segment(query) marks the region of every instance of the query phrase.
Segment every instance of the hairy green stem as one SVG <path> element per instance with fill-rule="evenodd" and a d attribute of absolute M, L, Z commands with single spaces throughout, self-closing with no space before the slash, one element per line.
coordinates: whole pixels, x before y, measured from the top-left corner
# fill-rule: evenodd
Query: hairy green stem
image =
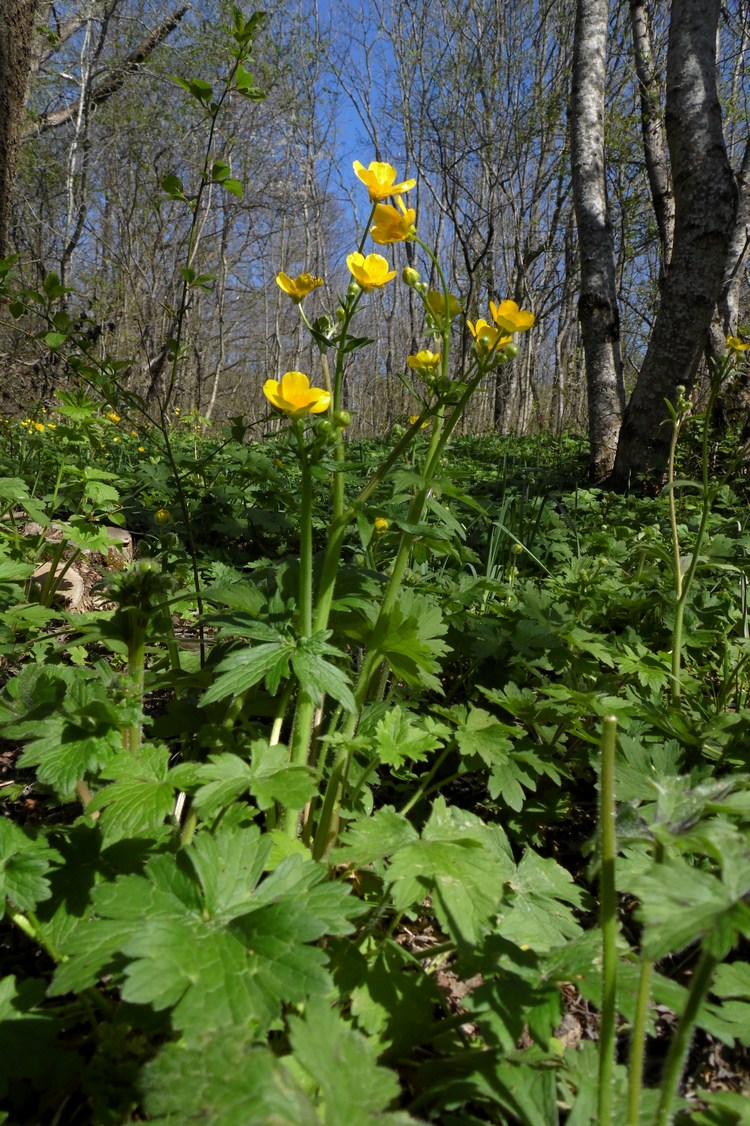
<path fill-rule="evenodd" d="M 696 1019 L 701 1006 L 709 989 L 718 959 L 704 948 L 694 972 L 686 1004 L 672 1039 L 662 1075 L 660 1099 L 654 1126 L 670 1126 L 673 1115 L 673 1105 L 678 1093 L 680 1081 L 688 1053 Z"/>
<path fill-rule="evenodd" d="M 600 780 L 600 831 L 601 847 L 600 870 L 600 922 L 602 934 L 602 992 L 599 1055 L 598 1126 L 609 1126 L 613 1119 L 613 1083 L 615 1056 L 617 985 L 617 935 L 615 866 L 616 862 L 615 801 L 615 759 L 617 719 L 613 716 L 606 716 L 602 723 Z"/>
<path fill-rule="evenodd" d="M 628 1071 L 627 1117 L 626 1126 L 640 1126 L 640 1107 L 644 1068 L 648 1018 L 651 996 L 651 990 L 654 962 L 643 953 L 641 957 L 641 963 L 634 1016 L 630 1034 L 630 1049 Z M 662 863 L 664 858 L 664 848 L 660 842 L 656 842 L 654 850 L 654 863 Z"/>

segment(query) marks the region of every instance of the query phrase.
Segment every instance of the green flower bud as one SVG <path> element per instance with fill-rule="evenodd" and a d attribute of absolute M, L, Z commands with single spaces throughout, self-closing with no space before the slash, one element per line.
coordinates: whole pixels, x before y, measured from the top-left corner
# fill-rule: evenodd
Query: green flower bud
<path fill-rule="evenodd" d="M 351 424 L 351 413 L 345 410 L 339 410 L 334 413 L 331 420 L 334 426 L 335 427 L 342 430 Z"/>
<path fill-rule="evenodd" d="M 420 274 L 415 268 L 406 266 L 402 272 L 402 280 L 408 287 L 416 287 L 420 280 Z"/>

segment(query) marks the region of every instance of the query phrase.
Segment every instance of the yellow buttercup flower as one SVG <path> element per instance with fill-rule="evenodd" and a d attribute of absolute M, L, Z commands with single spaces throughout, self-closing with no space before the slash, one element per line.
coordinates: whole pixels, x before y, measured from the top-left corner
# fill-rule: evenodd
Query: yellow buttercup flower
<path fill-rule="evenodd" d="M 499 329 L 492 326 L 484 319 L 480 319 L 473 323 L 467 320 L 467 325 L 474 339 L 479 352 L 484 354 L 501 349 L 505 344 L 510 343 L 512 339 L 510 335 L 502 335 Z"/>
<path fill-rule="evenodd" d="M 375 204 L 374 224 L 370 231 L 371 236 L 376 243 L 384 245 L 416 238 L 415 224 L 416 214 L 415 210 L 411 208 L 407 209 L 399 195 L 398 201 L 398 208 L 385 204 Z"/>
<path fill-rule="evenodd" d="M 116 412 L 112 411 L 107 414 L 107 418 L 114 423 L 118 423 L 122 419 Z"/>
<path fill-rule="evenodd" d="M 750 344 L 741 342 L 743 341 L 738 337 L 729 335 L 726 338 L 727 347 L 734 353 L 742 353 L 750 349 Z"/>
<path fill-rule="evenodd" d="M 364 291 L 368 291 L 372 289 L 381 287 L 396 276 L 397 270 L 391 270 L 386 259 L 379 254 L 371 254 L 365 257 L 358 251 L 349 255 L 346 260 L 349 269 L 355 279 Z"/>
<path fill-rule="evenodd" d="M 329 392 L 321 388 L 312 388 L 307 374 L 296 371 L 291 371 L 284 374 L 281 380 L 267 380 L 263 387 L 263 393 L 273 406 L 293 417 L 299 417 L 308 413 L 318 414 L 328 409 L 331 399 Z"/>
<path fill-rule="evenodd" d="M 358 161 L 353 161 L 353 169 L 358 178 L 364 183 L 368 190 L 370 200 L 375 203 L 385 200 L 392 195 L 396 195 L 408 191 L 416 185 L 416 179 L 410 179 L 396 184 L 396 170 L 391 164 L 375 161 L 370 163 L 367 169 Z"/>
<path fill-rule="evenodd" d="M 35 422 L 33 425 L 35 430 L 39 432 L 43 432 L 45 430 L 45 426 L 44 424 L 39 422 Z"/>
<path fill-rule="evenodd" d="M 417 353 L 407 357 L 407 363 L 410 368 L 419 372 L 432 371 L 438 366 L 441 360 L 441 353 L 433 353 L 428 350 L 421 350 Z"/>
<path fill-rule="evenodd" d="M 374 521 L 374 531 L 376 535 L 380 535 L 387 531 L 389 527 L 389 521 L 383 517 L 377 517 Z"/>
<path fill-rule="evenodd" d="M 446 315 L 446 302 L 443 294 L 431 289 L 426 296 L 426 300 L 428 307 L 434 318 L 438 321 L 444 320 Z M 462 306 L 460 300 L 452 294 L 448 294 L 448 316 L 451 321 L 462 312 Z"/>
<path fill-rule="evenodd" d="M 490 311 L 496 325 L 505 331 L 510 333 L 527 332 L 535 323 L 535 316 L 529 310 L 521 310 L 516 302 L 511 300 L 504 300 L 497 305 L 490 301 Z"/>
<path fill-rule="evenodd" d="M 409 421 L 410 425 L 413 425 L 419 421 L 420 415 L 413 415 L 409 417 Z M 422 422 L 420 429 L 424 429 L 428 428 L 431 424 L 430 419 Z"/>
<path fill-rule="evenodd" d="M 304 272 L 293 279 L 282 271 L 276 277 L 277 284 L 291 299 L 295 304 L 299 304 L 306 296 L 316 288 L 324 284 L 323 279 Z"/>

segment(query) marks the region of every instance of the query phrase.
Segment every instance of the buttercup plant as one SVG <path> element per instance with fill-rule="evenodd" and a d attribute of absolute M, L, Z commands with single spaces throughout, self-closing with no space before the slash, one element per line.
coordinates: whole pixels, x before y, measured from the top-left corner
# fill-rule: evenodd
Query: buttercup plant
<path fill-rule="evenodd" d="M 329 624 L 345 535 L 371 496 L 421 432 L 432 423 L 427 448 L 378 609 L 360 659 L 357 680 L 350 686 L 340 665 L 326 663 L 311 686 L 301 683 L 281 697 L 285 703 L 274 727 L 274 737 L 290 727 L 290 764 L 298 769 L 315 763 L 322 790 L 321 802 L 309 801 L 304 812 L 290 804 L 280 813 L 286 833 L 294 839 L 300 831 L 317 858 L 327 853 L 336 841 L 342 802 L 346 795 L 359 719 L 368 701 L 383 695 L 389 674 L 388 658 L 378 639 L 388 635 L 389 623 L 397 610 L 412 549 L 420 536 L 425 509 L 445 445 L 486 372 L 513 357 L 513 335 L 527 331 L 534 325 L 534 315 L 508 300 L 489 306 L 494 325 L 482 319 L 470 326 L 476 344 L 462 381 L 450 378 L 451 327 L 464 310 L 459 298 L 450 293 L 440 263 L 418 234 L 416 209 L 406 207 L 401 195 L 416 185 L 414 178 L 397 182 L 397 169 L 385 162 L 354 162 L 353 171 L 366 187 L 373 206 L 359 249 L 347 255 L 346 264 L 352 279 L 335 321 L 321 332 L 321 320 L 311 323 L 301 304 L 324 280 L 306 272 L 293 279 L 281 270 L 276 282 L 299 308 L 304 321 L 318 342 L 325 388 L 311 386 L 308 375 L 295 371 L 263 384 L 264 395 L 288 420 L 301 473 L 299 578 L 297 616 L 300 646 L 326 646 L 327 655 L 344 665 L 344 654 L 329 645 Z M 406 267 L 402 279 L 422 297 L 426 326 L 435 343 L 406 358 L 406 366 L 421 382 L 410 389 L 422 408 L 351 504 L 346 502 L 343 433 L 348 417 L 342 407 L 350 357 L 368 342 L 353 337 L 351 330 L 363 294 L 372 299 L 396 278 L 398 271 L 381 253 L 364 253 L 368 230 L 375 244 L 393 246 L 412 240 L 421 249 L 440 280 L 441 290 L 429 290 L 415 267 Z M 326 441 L 333 442 L 330 525 L 316 584 L 313 575 L 312 467 L 322 456 Z M 207 694 L 207 703 L 222 699 L 221 676 Z M 383 516 L 373 523 L 377 535 L 390 526 Z M 330 765 L 318 746 L 336 747 Z M 326 414 L 329 420 L 320 431 L 312 416 Z M 336 348 L 333 376 L 328 366 L 327 351 Z M 384 202 L 395 196 L 396 206 Z M 326 695 L 335 702 L 327 707 Z"/>

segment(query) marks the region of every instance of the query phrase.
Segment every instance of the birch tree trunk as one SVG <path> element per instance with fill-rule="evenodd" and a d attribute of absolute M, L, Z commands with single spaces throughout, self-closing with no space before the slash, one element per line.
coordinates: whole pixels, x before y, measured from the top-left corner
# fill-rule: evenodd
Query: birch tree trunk
<path fill-rule="evenodd" d="M 624 388 L 620 347 L 620 323 L 616 291 L 614 243 L 607 205 L 604 146 L 604 117 L 608 0 L 578 0 L 575 24 L 570 122 L 573 194 L 581 264 L 579 310 L 587 380 L 590 453 L 589 469 L 592 480 L 600 480 L 608 474 L 613 466 L 624 405 Z"/>
<path fill-rule="evenodd" d="M 31 63 L 37 0 L 0 0 L 0 259 L 8 253 L 8 232 L 11 203 L 16 170 L 26 89 Z"/>
<path fill-rule="evenodd" d="M 647 475 L 662 482 L 667 464 L 670 435 L 666 402 L 676 402 L 679 387 L 692 388 L 722 285 L 736 210 L 736 186 L 726 150 L 716 80 L 717 29 L 721 0 L 672 0 L 667 62 L 666 125 L 675 197 L 675 225 L 673 254 L 663 285 L 660 306 L 643 366 L 624 418 L 611 484 L 624 488 L 633 475 Z"/>
<path fill-rule="evenodd" d="M 660 83 L 654 63 L 650 15 L 646 0 L 630 0 L 631 22 L 636 70 L 639 86 L 641 110 L 641 121 L 646 165 L 661 247 L 661 277 L 665 275 L 671 257 L 674 237 L 674 201 L 666 139 L 660 104 Z"/>

